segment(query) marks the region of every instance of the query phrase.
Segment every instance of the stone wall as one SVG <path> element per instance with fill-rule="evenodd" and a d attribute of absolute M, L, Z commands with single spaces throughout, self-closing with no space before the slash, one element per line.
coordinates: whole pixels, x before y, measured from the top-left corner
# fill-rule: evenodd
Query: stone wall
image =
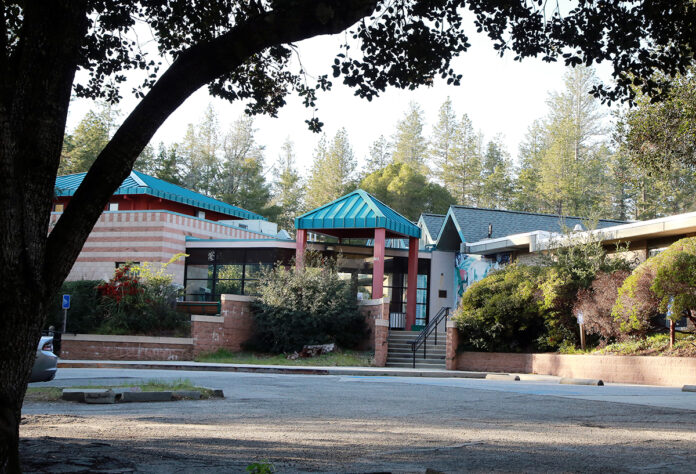
<path fill-rule="evenodd" d="M 61 351 L 61 359 L 73 360 L 169 360 L 173 361 L 186 360 L 191 360 L 193 356 L 193 339 L 189 338 L 132 336 L 125 336 L 81 334 L 64 334 L 62 338 Z"/>
<path fill-rule="evenodd" d="M 539 374 L 565 377 L 601 379 L 606 382 L 672 386 L 679 386 L 696 383 L 696 358 L 656 356 L 571 355 L 548 353 L 530 354 L 461 352 L 456 355 L 456 370 Z"/>

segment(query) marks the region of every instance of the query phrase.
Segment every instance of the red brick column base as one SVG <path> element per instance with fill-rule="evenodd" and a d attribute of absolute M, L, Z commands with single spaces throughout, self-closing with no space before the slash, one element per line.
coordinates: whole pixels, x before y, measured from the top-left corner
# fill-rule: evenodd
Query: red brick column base
<path fill-rule="evenodd" d="M 359 311 L 365 318 L 366 325 L 368 329 L 368 333 L 364 342 L 359 347 L 360 350 L 366 350 L 375 349 L 375 320 L 389 320 L 389 306 L 390 300 L 387 298 L 379 298 L 381 299 L 367 300 L 363 300 L 358 302 Z"/>
<path fill-rule="evenodd" d="M 191 329 L 194 347 L 193 351 L 194 357 L 203 352 L 213 352 L 221 348 L 234 352 L 242 351 L 242 345 L 252 336 L 254 328 L 254 321 L 251 309 L 251 303 L 254 298 L 249 296 L 222 294 L 221 299 L 221 316 L 211 316 L 191 315 Z"/>
<path fill-rule="evenodd" d="M 446 370 L 457 370 L 457 350 L 459 343 L 459 332 L 454 321 L 447 321 L 446 328 Z"/>
<path fill-rule="evenodd" d="M 386 366 L 388 348 L 389 320 L 377 319 L 374 322 L 375 326 L 374 327 L 375 359 L 375 366 L 380 367 Z"/>

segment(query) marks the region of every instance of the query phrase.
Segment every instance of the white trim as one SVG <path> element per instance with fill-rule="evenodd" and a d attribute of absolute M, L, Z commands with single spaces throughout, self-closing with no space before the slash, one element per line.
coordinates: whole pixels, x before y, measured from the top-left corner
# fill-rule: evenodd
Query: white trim
<path fill-rule="evenodd" d="M 390 298 L 386 297 L 382 297 L 384 298 L 362 300 L 358 301 L 358 305 L 361 306 L 373 306 L 390 303 Z"/>
<path fill-rule="evenodd" d="M 457 326 L 455 321 L 448 320 L 446 323 L 446 328 L 456 328 Z"/>
<path fill-rule="evenodd" d="M 222 316 L 197 315 L 196 315 L 191 315 L 191 321 L 194 322 L 204 322 L 219 323 L 223 323 L 225 318 Z"/>
<path fill-rule="evenodd" d="M 130 176 L 130 178 L 134 180 L 139 186 L 148 187 L 144 181 L 140 178 L 137 176 L 135 172 L 131 171 Z"/>
<path fill-rule="evenodd" d="M 64 341 L 81 341 L 104 342 L 142 343 L 163 344 L 192 345 L 194 340 L 190 338 L 164 337 L 137 336 L 117 335 L 82 334 L 63 334 L 62 339 Z"/>
<path fill-rule="evenodd" d="M 253 301 L 257 299 L 257 297 L 253 296 L 244 295 L 228 294 L 222 294 L 221 296 L 221 300 L 222 302 L 227 301 L 232 301 L 249 302 Z"/>

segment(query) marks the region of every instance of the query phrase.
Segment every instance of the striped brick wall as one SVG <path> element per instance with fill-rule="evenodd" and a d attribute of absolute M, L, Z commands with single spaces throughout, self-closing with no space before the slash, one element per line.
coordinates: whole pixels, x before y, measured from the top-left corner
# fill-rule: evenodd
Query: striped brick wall
<path fill-rule="evenodd" d="M 111 277 L 115 268 L 115 262 L 133 261 L 138 262 L 166 263 L 174 254 L 186 252 L 186 237 L 209 239 L 269 239 L 274 237 L 269 235 L 252 232 L 233 226 L 166 211 L 116 211 L 103 213 L 89 236 L 68 277 L 67 281 L 86 279 L 107 279 Z M 167 271 L 173 275 L 176 283 L 183 284 L 184 272 L 184 261 L 182 259 L 167 267 Z M 62 214 L 52 213 L 49 230 L 53 227 Z"/>

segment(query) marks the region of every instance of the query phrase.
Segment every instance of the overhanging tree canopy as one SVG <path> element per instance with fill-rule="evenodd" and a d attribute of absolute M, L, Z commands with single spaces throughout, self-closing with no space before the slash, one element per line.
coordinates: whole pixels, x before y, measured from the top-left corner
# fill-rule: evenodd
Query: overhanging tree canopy
<path fill-rule="evenodd" d="M 576 9 L 565 12 L 543 8 L 546 2 L 492 2 L 488 0 L 214 0 L 203 2 L 180 0 L 93 0 L 7 1 L 0 6 L 0 170 L 0 267 L 4 273 L 0 283 L 0 433 L 0 470 L 18 470 L 17 447 L 20 410 L 33 355 L 48 302 L 65 278 L 109 197 L 130 172 L 135 160 L 164 120 L 197 89 L 207 84 L 211 93 L 228 100 L 246 100 L 249 113 L 275 114 L 291 91 L 298 93 L 309 107 L 315 107 L 316 91 L 330 89 L 329 76 L 320 76 L 315 83 L 306 83 L 304 73 L 289 69 L 294 42 L 319 35 L 338 33 L 350 28 L 349 43 L 338 54 L 331 73 L 355 89 L 358 96 L 370 99 L 389 86 L 411 88 L 431 83 L 436 75 L 455 85 L 461 78 L 451 67 L 451 59 L 469 48 L 467 32 L 477 29 L 491 37 L 501 54 L 510 50 L 518 58 L 534 56 L 576 64 L 608 60 L 614 64 L 615 87 L 597 87 L 593 92 L 609 100 L 632 98 L 634 83 L 657 97 L 665 90 L 652 73 L 656 70 L 669 75 L 683 71 L 693 60 L 696 5 L 690 0 L 667 0 L 632 2 L 578 0 Z M 143 85 L 134 92 L 143 99 L 106 144 L 50 236 L 46 233 L 71 91 L 82 97 L 119 98 L 125 70 L 144 69 Z M 170 66 L 158 77 L 158 62 L 146 57 L 128 33 L 137 22 L 144 22 L 153 31 L 159 52 L 174 59 Z M 463 19 L 464 7 L 474 14 L 475 24 L 471 29 Z M 87 71 L 86 80 L 74 83 L 76 71 Z M 322 125 L 315 116 L 307 121 L 316 130 Z"/>

